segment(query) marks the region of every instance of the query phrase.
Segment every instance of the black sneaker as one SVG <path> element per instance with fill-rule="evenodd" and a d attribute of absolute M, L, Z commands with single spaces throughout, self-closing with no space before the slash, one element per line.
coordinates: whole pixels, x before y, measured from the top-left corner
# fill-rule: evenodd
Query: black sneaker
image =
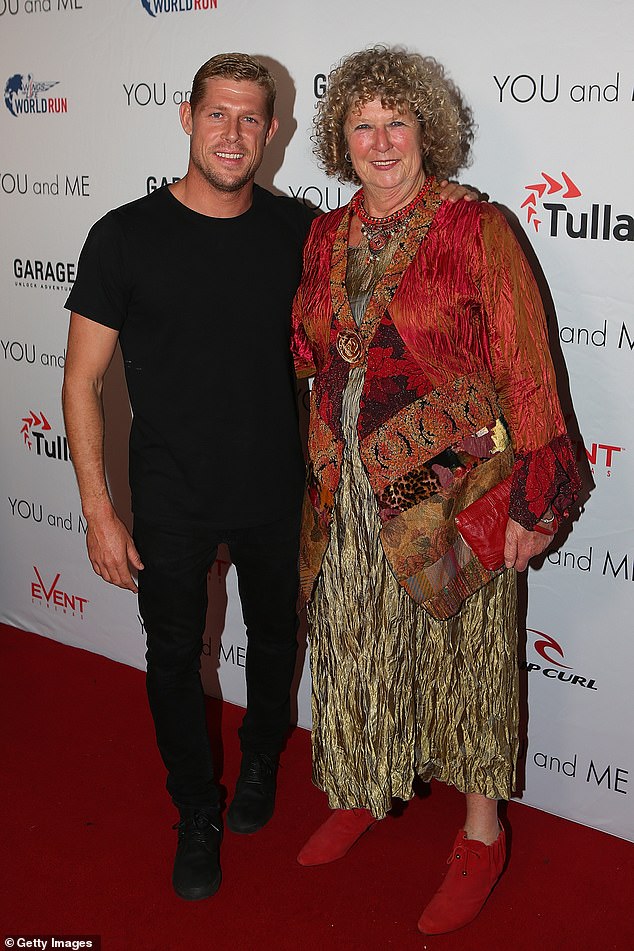
<path fill-rule="evenodd" d="M 181 819 L 173 828 L 178 830 L 178 844 L 174 864 L 172 880 L 174 889 L 181 898 L 188 900 L 198 900 L 210 897 L 219 889 L 222 876 L 219 861 L 219 852 L 222 833 L 220 822 L 214 815 L 204 811 L 181 814 Z"/>
<path fill-rule="evenodd" d="M 227 824 L 234 833 L 247 834 L 256 832 L 268 822 L 274 812 L 276 789 L 276 778 L 279 756 L 253 752 L 243 752 L 241 770 L 236 786 L 234 797 L 227 814 Z"/>

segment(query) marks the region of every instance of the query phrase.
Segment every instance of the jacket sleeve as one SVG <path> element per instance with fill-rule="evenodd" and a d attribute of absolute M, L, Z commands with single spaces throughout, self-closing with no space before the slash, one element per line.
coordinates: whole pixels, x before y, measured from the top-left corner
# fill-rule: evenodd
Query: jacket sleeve
<path fill-rule="evenodd" d="M 294 298 L 292 313 L 291 340 L 291 350 L 294 362 L 296 375 L 299 379 L 315 376 L 315 368 L 311 346 L 304 329 L 302 315 L 302 289 L 301 284 Z"/>
<path fill-rule="evenodd" d="M 306 282 L 309 278 L 311 249 L 313 243 L 314 222 L 305 244 L 303 252 L 303 273 L 301 282 L 294 299 L 292 309 L 291 334 L 291 348 L 297 377 L 301 379 L 314 376 L 315 372 L 315 366 L 311 344 L 306 333 L 304 325 L 304 313 L 303 302 Z"/>
<path fill-rule="evenodd" d="M 548 343 L 546 320 L 539 292 L 529 265 L 505 218 L 495 209 L 487 205 L 481 219 L 482 258 L 480 282 L 495 386 L 516 453 L 509 516 L 530 531 L 550 507 L 560 517 L 566 516 L 579 491 L 580 481 L 557 394 L 555 375 Z"/>

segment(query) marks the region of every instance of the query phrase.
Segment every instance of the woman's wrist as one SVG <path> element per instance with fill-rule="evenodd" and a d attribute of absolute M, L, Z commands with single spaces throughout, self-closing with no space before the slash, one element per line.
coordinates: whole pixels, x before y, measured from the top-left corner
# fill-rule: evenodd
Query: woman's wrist
<path fill-rule="evenodd" d="M 549 536 L 555 535 L 559 527 L 559 523 L 555 512 L 549 508 L 543 515 L 539 521 L 534 525 L 534 531 Z"/>

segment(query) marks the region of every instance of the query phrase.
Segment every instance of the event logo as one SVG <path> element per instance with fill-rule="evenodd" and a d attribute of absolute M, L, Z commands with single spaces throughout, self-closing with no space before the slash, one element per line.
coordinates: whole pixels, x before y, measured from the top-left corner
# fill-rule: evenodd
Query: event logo
<path fill-rule="evenodd" d="M 584 687 L 591 690 L 597 691 L 596 680 L 573 673 L 574 667 L 563 662 L 566 660 L 564 650 L 558 641 L 550 635 L 534 629 L 527 629 L 527 634 L 534 635 L 533 648 L 535 652 L 541 660 L 546 662 L 547 666 L 538 663 L 523 661 L 520 665 L 520 669 L 525 670 L 529 673 L 540 672 L 547 678 L 563 683 Z"/>
<path fill-rule="evenodd" d="M 15 74 L 6 81 L 4 92 L 5 105 L 11 114 L 16 117 L 28 114 L 55 114 L 68 113 L 68 100 L 64 97 L 46 97 L 40 95 L 60 83 L 57 81 L 34 81 L 32 74 Z"/>
<path fill-rule="evenodd" d="M 71 460 L 67 439 L 65 435 L 55 434 L 45 414 L 40 411 L 39 415 L 30 410 L 28 416 L 22 418 L 22 425 L 20 432 L 24 444 L 31 452 L 35 447 L 35 455 L 66 462 Z"/>
<path fill-rule="evenodd" d="M 562 171 L 560 180 L 544 172 L 541 173 L 542 181 L 524 186 L 529 196 L 521 203 L 521 208 L 526 209 L 527 223 L 532 223 L 536 233 L 545 222 L 550 237 L 566 236 L 575 239 L 634 241 L 634 217 L 629 214 L 614 214 L 612 205 L 595 203 L 582 209 L 576 204 L 572 207 L 566 203 L 582 197 L 582 191 L 567 173 Z M 559 200 L 555 201 L 544 201 L 543 198 L 556 194 Z"/>
<path fill-rule="evenodd" d="M 571 442 L 574 448 L 577 461 L 581 461 L 585 459 L 589 462 L 593 475 L 600 474 L 610 478 L 615 467 L 616 460 L 620 458 L 619 454 L 625 451 L 625 447 L 611 444 L 593 442 L 587 445 L 579 438 L 572 438 Z"/>
<path fill-rule="evenodd" d="M 83 619 L 85 606 L 89 600 L 76 594 L 69 594 L 60 587 L 61 572 L 57 572 L 51 584 L 47 585 L 37 566 L 32 566 L 36 576 L 36 581 L 31 581 L 31 596 L 33 603 L 37 603 L 44 607 L 66 614 L 70 612 L 74 616 L 78 616 Z"/>
<path fill-rule="evenodd" d="M 141 0 L 142 6 L 150 16 L 155 17 L 160 14 L 167 13 L 181 13 L 197 11 L 209 11 L 217 8 L 217 0 Z"/>

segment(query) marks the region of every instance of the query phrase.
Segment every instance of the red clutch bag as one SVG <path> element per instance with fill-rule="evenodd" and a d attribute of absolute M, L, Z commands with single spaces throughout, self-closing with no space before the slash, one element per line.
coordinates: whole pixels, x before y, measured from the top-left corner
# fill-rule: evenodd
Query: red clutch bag
<path fill-rule="evenodd" d="M 481 564 L 488 570 L 496 571 L 504 566 L 504 550 L 506 529 L 509 517 L 510 494 L 513 476 L 511 475 L 505 479 L 455 516 L 455 523 L 461 536 L 470 549 L 474 552 Z"/>

